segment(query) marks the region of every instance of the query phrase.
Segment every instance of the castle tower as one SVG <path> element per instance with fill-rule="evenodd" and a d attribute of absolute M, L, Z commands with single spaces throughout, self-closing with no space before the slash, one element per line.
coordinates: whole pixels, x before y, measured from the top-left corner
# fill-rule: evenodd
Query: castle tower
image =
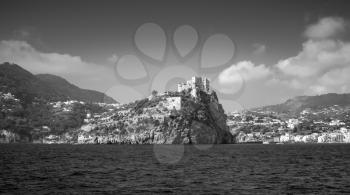
<path fill-rule="evenodd" d="M 210 83 L 208 79 L 204 77 L 202 78 L 203 90 L 204 91 L 208 93 L 209 93 L 210 89 Z"/>
<path fill-rule="evenodd" d="M 192 80 L 190 80 L 185 83 L 179 83 L 178 86 L 178 92 L 182 92 L 182 91 L 191 89 L 191 95 L 194 97 L 196 97 L 197 91 L 202 91 L 208 93 L 209 93 L 210 89 L 210 84 L 208 79 L 204 77 L 197 77 L 195 76 L 190 79 Z"/>

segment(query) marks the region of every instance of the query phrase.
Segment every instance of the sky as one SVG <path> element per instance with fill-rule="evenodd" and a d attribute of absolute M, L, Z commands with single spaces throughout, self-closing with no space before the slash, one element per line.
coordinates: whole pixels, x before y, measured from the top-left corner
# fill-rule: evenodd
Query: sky
<path fill-rule="evenodd" d="M 177 82 L 188 80 L 194 75 L 208 77 L 227 111 L 280 103 L 295 96 L 306 95 L 316 95 L 333 92 L 340 93 L 350 93 L 350 49 L 349 37 L 350 4 L 345 0 L 316 0 L 294 1 L 287 0 L 195 1 L 138 1 L 134 0 L 128 1 L 55 0 L 33 1 L 3 0 L 0 9 L 0 63 L 8 61 L 18 64 L 35 74 L 44 73 L 59 75 L 82 88 L 97 90 L 106 93 L 122 103 L 126 103 L 149 95 L 154 88 L 159 91 L 174 90 Z"/>

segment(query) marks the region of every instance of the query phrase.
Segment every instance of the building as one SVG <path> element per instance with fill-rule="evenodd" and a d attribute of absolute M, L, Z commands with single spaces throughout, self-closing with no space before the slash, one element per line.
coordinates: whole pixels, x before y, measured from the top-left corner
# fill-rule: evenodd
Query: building
<path fill-rule="evenodd" d="M 175 109 L 176 110 L 180 110 L 181 108 L 181 97 L 168 97 L 164 103 L 164 107 L 165 107 L 169 110 Z"/>
<path fill-rule="evenodd" d="M 198 91 L 202 91 L 208 93 L 210 93 L 210 84 L 208 79 L 204 77 L 192 77 L 191 80 L 190 80 L 185 83 L 179 83 L 178 86 L 178 92 L 186 91 L 190 91 L 190 92 L 193 97 L 197 97 L 197 93 Z"/>
<path fill-rule="evenodd" d="M 287 122 L 287 127 L 291 129 L 293 129 L 299 124 L 299 120 L 297 119 L 289 119 Z"/>
<path fill-rule="evenodd" d="M 341 120 L 336 119 L 338 120 L 333 120 L 328 124 L 331 126 L 338 126 L 345 125 L 345 123 L 340 121 Z"/>

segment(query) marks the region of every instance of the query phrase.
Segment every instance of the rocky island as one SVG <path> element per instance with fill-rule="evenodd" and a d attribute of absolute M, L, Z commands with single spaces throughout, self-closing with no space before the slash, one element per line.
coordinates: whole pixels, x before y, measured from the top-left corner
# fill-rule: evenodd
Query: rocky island
<path fill-rule="evenodd" d="M 210 90 L 208 78 L 194 77 L 186 83 L 178 85 L 178 92 L 173 92 L 169 91 L 164 93 L 158 94 L 155 90 L 150 97 L 126 105 L 122 105 L 115 110 L 105 113 L 99 117 L 95 118 L 89 117 L 86 122 L 78 131 L 77 143 L 117 143 L 140 144 L 215 144 L 232 143 L 233 139 L 226 124 L 227 117 L 224 112 L 222 106 L 218 101 L 215 91 Z"/>

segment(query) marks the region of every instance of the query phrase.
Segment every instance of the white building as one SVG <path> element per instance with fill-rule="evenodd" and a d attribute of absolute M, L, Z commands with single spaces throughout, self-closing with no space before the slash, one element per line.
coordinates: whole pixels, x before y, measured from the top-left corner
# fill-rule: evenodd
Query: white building
<path fill-rule="evenodd" d="M 296 135 L 294 138 L 294 142 L 303 142 L 303 137 L 305 136 L 300 135 Z"/>
<path fill-rule="evenodd" d="M 318 137 L 317 140 L 318 143 L 325 143 L 327 140 L 327 136 L 326 135 L 322 135 Z"/>
<path fill-rule="evenodd" d="M 8 100 L 13 100 L 18 102 L 20 100 L 18 99 L 17 99 L 14 97 L 15 96 L 10 93 L 10 92 L 6 94 L 3 94 L 1 91 L 0 93 L 0 97 L 1 95 L 3 99 Z"/>
<path fill-rule="evenodd" d="M 176 110 L 180 110 L 181 108 L 181 99 L 182 101 L 181 97 L 169 97 L 165 99 L 167 100 L 163 103 L 164 107 L 165 107 L 169 110 L 176 109 Z"/>
<path fill-rule="evenodd" d="M 342 140 L 346 143 L 350 143 L 350 132 L 345 133 L 343 134 L 344 136 L 344 140 Z"/>
<path fill-rule="evenodd" d="M 297 119 L 289 119 L 287 122 L 287 127 L 291 129 L 295 129 L 293 128 L 295 127 L 299 124 L 299 120 Z"/>
<path fill-rule="evenodd" d="M 331 126 L 336 126 L 345 125 L 345 123 L 340 121 L 341 120 L 336 119 L 338 120 L 333 120 L 328 124 Z"/>

